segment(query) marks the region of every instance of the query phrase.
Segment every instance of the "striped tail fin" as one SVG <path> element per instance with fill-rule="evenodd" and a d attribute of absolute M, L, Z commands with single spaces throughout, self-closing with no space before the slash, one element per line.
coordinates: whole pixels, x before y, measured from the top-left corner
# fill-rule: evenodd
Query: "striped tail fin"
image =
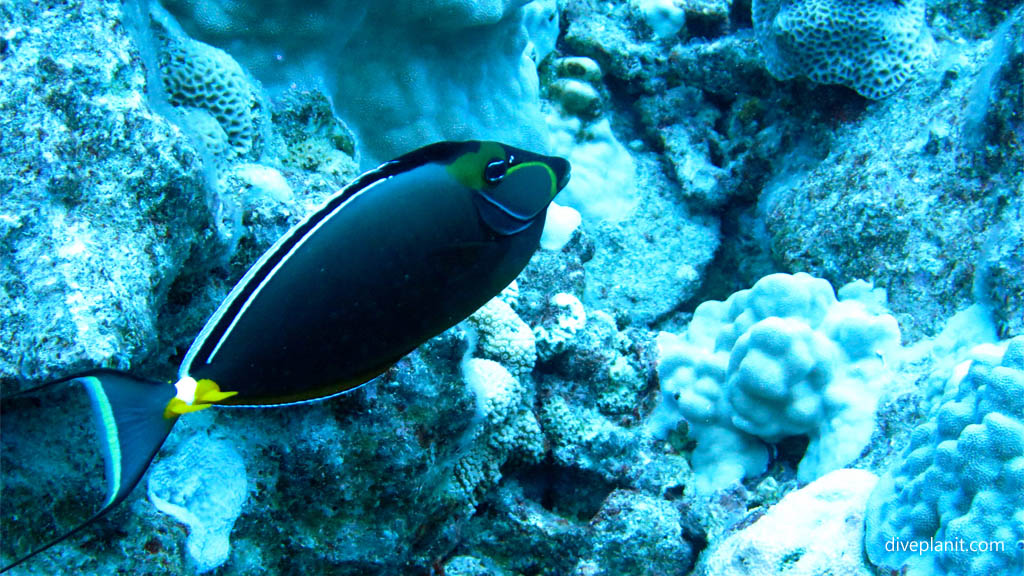
<path fill-rule="evenodd" d="M 3 481 L 0 502 L 0 572 L 8 570 L 74 534 L 125 499 L 142 477 L 176 422 L 178 415 L 164 413 L 175 394 L 174 386 L 111 370 L 94 370 L 40 386 L 0 400 L 0 471 Z"/>

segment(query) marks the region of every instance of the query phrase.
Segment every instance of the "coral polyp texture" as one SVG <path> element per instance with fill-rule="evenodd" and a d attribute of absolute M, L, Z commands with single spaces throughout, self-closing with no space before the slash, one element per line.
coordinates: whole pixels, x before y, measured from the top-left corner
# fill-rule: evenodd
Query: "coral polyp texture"
<path fill-rule="evenodd" d="M 754 29 L 769 71 L 781 80 L 802 76 L 820 84 L 840 84 L 853 89 L 867 98 L 880 99 L 890 95 L 921 72 L 934 57 L 935 45 L 925 19 L 926 0 L 753 0 L 752 7 Z"/>
<path fill-rule="evenodd" d="M 221 50 L 187 38 L 168 39 L 160 56 L 161 75 L 169 103 L 185 109 L 189 123 L 214 152 L 227 152 L 219 142 L 225 140 L 233 155 L 245 156 L 253 149 L 257 135 L 255 123 L 259 102 L 250 89 L 245 73 L 233 58 Z M 215 123 L 203 122 L 207 117 L 212 118 Z"/>
<path fill-rule="evenodd" d="M 880 480 L 869 501 L 866 523 L 865 547 L 869 560 L 878 568 L 912 576 L 939 574 L 978 576 L 1015 573 L 1024 563 L 1024 455 L 1024 336 L 1011 340 L 1000 362 L 973 361 L 957 390 L 944 400 L 935 418 L 915 428 L 901 463 Z"/>
<path fill-rule="evenodd" d="M 515 374 L 530 373 L 537 359 L 536 339 L 530 327 L 523 322 L 508 303 L 496 296 L 467 319 L 467 324 L 475 330 L 478 352 L 481 357 L 497 361 Z"/>
<path fill-rule="evenodd" d="M 535 463 L 542 458 L 544 451 L 540 426 L 530 407 L 532 395 L 505 367 L 495 361 L 478 358 L 468 358 L 462 365 L 463 380 L 476 397 L 477 412 L 470 433 L 475 442 L 454 465 L 453 474 L 448 486 L 449 494 L 457 501 L 468 507 L 469 513 L 486 491 L 492 489 L 502 477 L 500 469 L 509 459 Z"/>
<path fill-rule="evenodd" d="M 883 310 L 880 295 L 863 282 L 853 283 L 839 290 L 839 300 L 828 281 L 801 274 L 774 274 L 761 279 L 750 289 L 735 293 L 724 302 L 710 301 L 699 305 L 684 335 L 661 332 L 657 337 L 662 402 L 651 418 L 652 429 L 663 436 L 684 419 L 697 443 L 692 460 L 700 491 L 708 492 L 764 472 L 769 458 L 766 445 L 794 435 L 811 439 L 798 470 L 800 480 L 807 482 L 856 459 L 871 437 L 877 401 L 891 373 L 892 354 L 899 349 L 900 333 L 896 320 Z"/>

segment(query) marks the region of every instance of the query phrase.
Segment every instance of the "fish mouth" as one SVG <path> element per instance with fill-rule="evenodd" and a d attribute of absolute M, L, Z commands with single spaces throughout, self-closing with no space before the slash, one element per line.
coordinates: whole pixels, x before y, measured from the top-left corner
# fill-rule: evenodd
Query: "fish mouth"
<path fill-rule="evenodd" d="M 553 170 L 556 176 L 556 185 L 557 191 L 561 191 L 569 182 L 571 175 L 571 164 L 565 158 L 557 157 L 550 157 L 548 160 L 549 167 Z"/>

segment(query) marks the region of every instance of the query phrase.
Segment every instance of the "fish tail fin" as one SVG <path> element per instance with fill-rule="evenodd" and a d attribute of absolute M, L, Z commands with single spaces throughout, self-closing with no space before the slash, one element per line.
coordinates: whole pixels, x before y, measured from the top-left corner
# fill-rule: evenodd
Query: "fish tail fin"
<path fill-rule="evenodd" d="M 175 395 L 175 388 L 169 384 L 139 378 L 123 372 L 101 369 L 83 373 L 6 397 L 0 403 L 0 440 L 3 450 L 2 470 L 6 496 L 0 508 L 0 524 L 4 540 L 1 572 L 8 570 L 74 534 L 124 500 L 140 480 L 170 432 L 179 414 L 167 410 Z M 66 518 L 59 517 L 60 504 L 52 503 L 67 494 L 63 501 L 72 503 L 75 513 Z M 36 506 L 41 507 L 38 516 L 29 513 Z"/>
<path fill-rule="evenodd" d="M 108 492 L 105 507 L 112 506 L 125 498 L 141 478 L 169 434 L 178 416 L 169 415 L 165 408 L 174 398 L 174 388 L 166 383 L 142 379 L 126 373 L 109 370 L 100 370 L 72 379 L 85 386 L 91 399 L 95 418 L 106 444 L 104 455 Z"/>

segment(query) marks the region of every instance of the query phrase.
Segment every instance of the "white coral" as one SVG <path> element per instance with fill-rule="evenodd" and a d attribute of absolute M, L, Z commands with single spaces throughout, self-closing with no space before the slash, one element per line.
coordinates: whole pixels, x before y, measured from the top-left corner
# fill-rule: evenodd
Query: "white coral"
<path fill-rule="evenodd" d="M 549 301 L 549 307 L 554 309 L 553 320 L 545 325 L 535 327 L 533 331 L 536 341 L 537 352 L 542 359 L 548 359 L 564 351 L 570 342 L 575 338 L 576 334 L 586 326 L 586 312 L 584 306 L 576 296 L 566 293 L 560 293 L 551 297 Z"/>
<path fill-rule="evenodd" d="M 768 457 L 763 441 L 776 442 L 787 436 L 806 435 L 811 441 L 798 470 L 801 481 L 810 481 L 855 459 L 870 438 L 876 404 L 893 365 L 888 360 L 899 347 L 900 333 L 895 318 L 880 311 L 876 293 L 859 284 L 839 290 L 846 300 L 838 301 L 829 282 L 803 274 L 774 274 L 761 279 L 750 289 L 735 293 L 724 302 L 705 302 L 698 307 L 686 332 L 679 336 L 664 332 L 658 335 L 659 367 L 664 400 L 652 417 L 651 426 L 662 434 L 684 418 L 698 443 L 692 459 L 700 490 L 714 490 L 764 470 Z"/>

